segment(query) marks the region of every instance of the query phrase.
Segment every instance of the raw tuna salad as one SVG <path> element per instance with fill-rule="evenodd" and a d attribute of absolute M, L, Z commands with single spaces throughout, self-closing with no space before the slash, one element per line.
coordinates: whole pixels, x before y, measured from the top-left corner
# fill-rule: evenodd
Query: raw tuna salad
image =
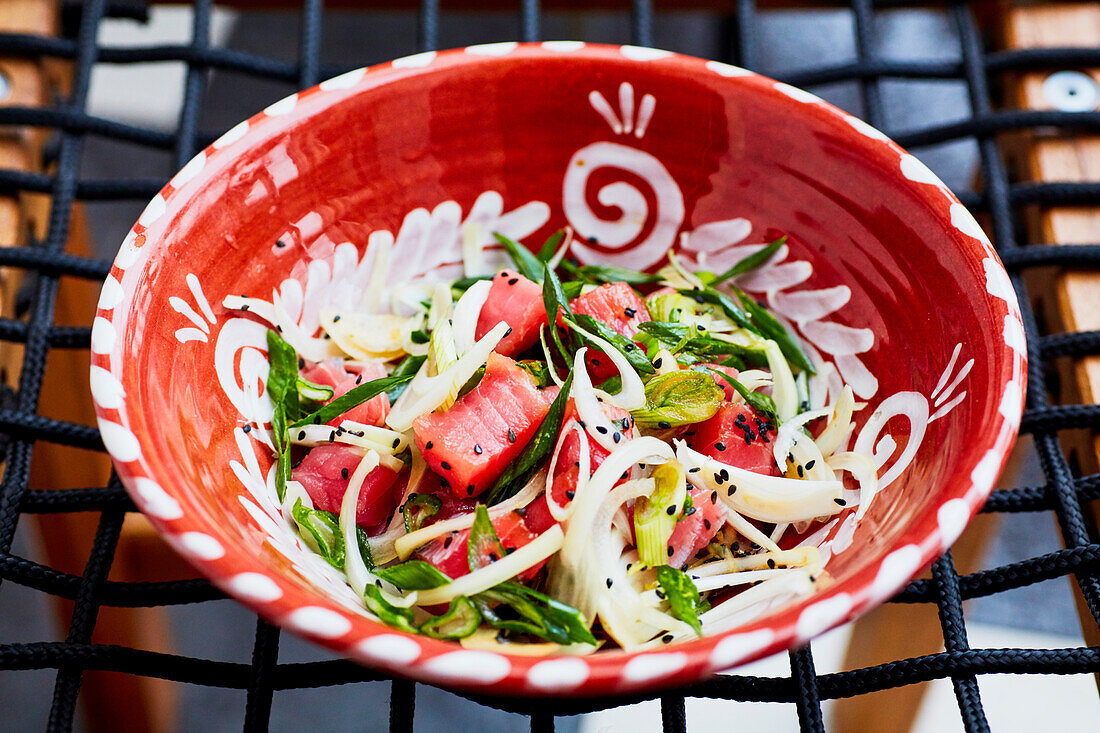
<path fill-rule="evenodd" d="M 224 304 L 270 324 L 267 390 L 275 412 L 267 441 L 274 455 L 276 492 L 305 544 L 341 572 L 367 611 L 391 627 L 472 646 L 539 653 L 588 653 L 602 647 L 651 648 L 729 629 L 828 580 L 818 549 L 825 521 L 846 510 L 861 518 L 878 487 L 872 458 L 846 449 L 857 404 L 849 387 L 813 390 L 815 367 L 786 325 L 735 285 L 737 278 L 768 261 L 785 240 L 766 245 L 725 272 L 690 271 L 675 255 L 656 273 L 577 263 L 569 255 L 572 233 L 564 230 L 536 249 L 497 235 L 513 267 L 489 274 L 477 246 L 466 246 L 465 278 L 420 286 L 417 299 L 385 304 L 374 281 L 356 312 L 322 312 L 320 331 L 307 334 L 279 317 L 278 301 L 232 296 Z M 465 232 L 466 245 L 479 240 L 476 232 Z"/>

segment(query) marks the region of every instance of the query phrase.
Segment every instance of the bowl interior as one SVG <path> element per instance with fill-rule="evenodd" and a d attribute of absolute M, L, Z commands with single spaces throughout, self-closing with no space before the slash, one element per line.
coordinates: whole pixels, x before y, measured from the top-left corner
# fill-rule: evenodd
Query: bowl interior
<path fill-rule="evenodd" d="M 928 170 L 865 125 L 794 89 L 727 67 L 677 56 L 647 57 L 606 46 L 560 51 L 521 45 L 495 57 L 457 51 L 358 72 L 279 104 L 229 133 L 177 176 L 127 239 L 113 274 L 120 296 L 102 312 L 118 336 L 95 356 L 126 392 L 115 412 L 100 404 L 101 416 L 136 437 L 138 457 L 119 466 L 141 502 L 170 501 L 158 522 L 214 579 L 273 617 L 318 608 L 312 621 L 298 614 L 296 627 L 346 651 L 381 629 L 363 617 L 338 576 L 303 549 L 277 511 L 266 477 L 271 460 L 242 426 L 266 422 L 264 326 L 220 306 L 226 294 L 270 297 L 275 289 L 308 332 L 322 307 L 354 305 L 363 291 L 378 237 L 396 237 L 387 280 L 393 283 L 458 273 L 462 221 L 536 241 L 569 224 L 582 237 L 577 258 L 643 269 L 662 265 L 670 248 L 719 272 L 748 253 L 744 246 L 790 235 L 784 257 L 740 283 L 786 318 L 822 361 L 821 375 L 841 374 L 865 404 L 850 443 L 875 454 L 885 486 L 858 527 L 848 512 L 817 539 L 832 552 L 820 597 L 847 594 L 851 603 L 821 621 L 822 629 L 888 594 L 956 536 L 989 489 L 1012 439 L 1019 414 L 1022 352 L 1012 347 L 1015 300 L 995 257 L 968 214 Z M 712 641 L 687 644 L 688 660 L 663 681 L 704 674 L 714 665 Z M 771 610 L 746 629 L 792 627 L 813 598 Z M 624 653 L 597 654 L 591 679 L 619 680 Z M 248 572 L 276 580 L 280 592 L 241 592 L 230 580 Z M 881 580 L 886 554 L 913 546 Z M 765 640 L 757 652 L 790 642 L 797 630 Z M 337 612 L 349 625 L 319 623 L 322 612 Z M 458 648 L 425 640 L 425 655 Z M 525 690 L 513 668 L 498 681 Z M 378 663 L 402 668 L 401 655 L 379 655 Z"/>

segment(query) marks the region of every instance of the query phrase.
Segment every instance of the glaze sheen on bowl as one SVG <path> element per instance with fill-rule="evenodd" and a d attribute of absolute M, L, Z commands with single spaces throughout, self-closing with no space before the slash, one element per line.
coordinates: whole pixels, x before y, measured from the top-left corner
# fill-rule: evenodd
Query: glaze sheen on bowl
<path fill-rule="evenodd" d="M 265 617 L 359 661 L 407 677 L 493 693 L 594 695 L 683 684 L 806 640 L 886 599 L 955 539 L 989 493 L 1017 433 L 1025 385 L 1024 337 L 1014 292 L 989 242 L 969 213 L 928 169 L 871 127 L 802 91 L 731 66 L 650 49 L 555 42 L 540 44 L 496 44 L 414 56 L 344 75 L 278 102 L 230 131 L 181 170 L 147 208 L 123 243 L 102 294 L 93 330 L 91 386 L 103 437 L 128 490 L 169 542 L 217 585 Z M 219 305 L 229 293 L 269 298 L 275 287 L 309 330 L 321 305 L 347 303 L 373 266 L 372 238 L 397 238 L 387 280 L 397 282 L 431 271 L 456 273 L 458 231 L 465 221 L 536 241 L 566 224 L 599 243 L 573 250 L 580 260 L 643 268 L 661 263 L 670 247 L 717 270 L 746 254 L 745 245 L 789 233 L 789 249 L 741 285 L 791 320 L 797 333 L 841 372 L 868 407 L 859 414 L 853 442 L 884 459 L 884 488 L 861 523 L 835 522 L 826 533 L 831 584 L 724 633 L 646 653 L 603 651 L 589 657 L 537 658 L 483 651 L 394 631 L 366 617 L 338 575 L 300 544 L 277 511 L 265 478 L 271 460 L 243 424 L 260 425 L 271 411 L 261 390 L 266 369 L 262 326 Z"/>

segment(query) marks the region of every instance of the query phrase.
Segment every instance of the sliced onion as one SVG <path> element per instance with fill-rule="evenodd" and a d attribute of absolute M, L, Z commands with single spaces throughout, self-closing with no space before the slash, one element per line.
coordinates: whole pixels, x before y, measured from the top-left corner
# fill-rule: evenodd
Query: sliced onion
<path fill-rule="evenodd" d="M 743 537 L 765 549 L 774 552 L 780 549 L 776 542 L 750 522 L 735 511 L 728 511 L 726 522 L 736 530 Z"/>
<path fill-rule="evenodd" d="M 601 349 L 613 362 L 619 374 L 621 381 L 621 387 L 620 392 L 610 395 L 614 403 L 623 409 L 629 411 L 640 409 L 646 404 L 644 385 L 639 375 L 623 354 L 605 340 L 579 327 L 574 325 L 575 329 L 597 344 Z M 587 351 L 586 347 L 579 350 L 574 365 L 574 381 L 577 382 L 577 370 L 583 370 L 585 380 L 591 385 L 583 360 L 578 361 L 580 355 Z"/>
<path fill-rule="evenodd" d="M 756 520 L 772 523 L 802 521 L 835 514 L 843 508 L 834 501 L 842 496 L 843 484 L 838 481 L 815 481 L 767 476 L 716 461 L 691 449 L 682 440 L 677 440 L 677 457 L 687 468 L 700 467 L 700 471 L 688 473 L 688 479 L 696 487 L 716 492 L 729 509 Z M 715 474 L 725 470 L 730 478 L 719 483 L 714 480 Z M 729 489 L 736 487 L 731 496 Z"/>
<path fill-rule="evenodd" d="M 488 297 L 492 284 L 491 280 L 479 280 L 469 287 L 454 306 L 453 319 L 454 337 L 459 357 L 474 346 L 475 340 L 475 334 L 480 313 Z"/>
<path fill-rule="evenodd" d="M 574 229 L 570 226 L 565 226 L 563 239 L 558 249 L 548 262 L 547 265 L 550 270 L 555 270 L 569 249 L 572 243 L 574 235 Z"/>
<path fill-rule="evenodd" d="M 428 326 L 430 330 L 435 330 L 443 320 L 451 318 L 453 307 L 453 300 L 449 285 L 445 283 L 437 283 L 432 290 L 431 305 L 428 316 Z"/>
<path fill-rule="evenodd" d="M 561 436 L 555 449 L 547 473 L 546 499 L 549 512 L 555 521 L 560 522 L 567 520 L 572 513 L 572 500 L 566 505 L 559 505 L 553 497 L 553 483 L 558 460 L 563 447 L 570 431 L 577 432 L 579 442 L 578 477 L 575 492 L 582 492 L 591 475 L 591 453 L 586 431 L 574 420 L 570 420 L 561 431 Z"/>
<path fill-rule="evenodd" d="M 560 525 L 555 524 L 532 541 L 498 560 L 440 587 L 420 592 L 418 602 L 423 605 L 432 605 L 449 602 L 458 596 L 469 596 L 489 589 L 511 578 L 548 558 L 561 548 L 564 536 Z"/>
<path fill-rule="evenodd" d="M 462 228 L 462 248 L 463 272 L 466 277 L 476 277 L 491 274 L 487 267 L 484 254 L 484 247 L 480 235 L 480 225 L 476 222 L 467 222 Z"/>
<path fill-rule="evenodd" d="M 399 470 L 402 464 L 398 458 L 396 466 L 390 459 L 402 450 L 395 450 L 393 446 L 393 438 L 384 439 L 358 435 L 343 426 L 353 421 L 346 421 L 340 425 L 343 430 L 327 425 L 309 425 L 290 429 L 290 444 L 312 447 L 320 445 L 339 444 L 353 446 L 365 450 L 373 450 L 380 455 L 383 465 Z"/>
<path fill-rule="evenodd" d="M 794 417 L 798 412 L 799 405 L 796 385 L 788 363 L 775 341 L 769 339 L 765 344 L 765 353 L 773 381 L 772 395 L 780 422 L 784 422 Z"/>
<path fill-rule="evenodd" d="M 618 445 L 596 470 L 582 491 L 577 491 L 572 504 L 572 515 L 566 523 L 566 533 L 556 572 L 551 577 L 553 596 L 579 609 L 586 620 L 594 620 L 598 598 L 596 588 L 592 588 L 589 575 L 593 558 L 592 543 L 606 540 L 610 527 L 604 528 L 602 536 L 595 524 L 602 503 L 623 474 L 637 463 L 662 463 L 672 458 L 672 450 L 667 444 L 653 437 L 641 437 Z"/>
<path fill-rule="evenodd" d="M 790 568 L 782 575 L 749 588 L 727 600 L 700 615 L 700 619 L 705 634 L 713 634 L 733 628 L 741 623 L 743 619 L 734 615 L 757 604 L 783 598 L 806 594 L 813 591 L 814 584 L 810 577 L 815 574 L 810 568 Z"/>
<path fill-rule="evenodd" d="M 367 584 L 375 580 L 375 576 L 368 570 L 364 561 L 357 540 L 357 530 L 356 519 L 359 496 L 365 479 L 379 464 L 379 455 L 373 451 L 368 451 L 361 460 L 353 472 L 341 503 L 339 517 L 339 525 L 345 539 L 345 571 L 349 584 L 359 597 L 363 596 Z"/>
<path fill-rule="evenodd" d="M 564 383 L 557 374 L 557 369 L 553 366 L 554 362 L 545 338 L 545 334 L 546 326 L 540 326 L 539 339 L 545 360 L 548 366 L 549 373 L 552 379 L 558 387 L 564 387 Z"/>
<path fill-rule="evenodd" d="M 795 567 L 820 567 L 822 558 L 817 547 L 800 547 L 788 550 L 778 550 L 742 556 L 730 556 L 698 565 L 690 570 L 692 577 L 704 578 L 732 573 L 740 573 L 774 568 L 768 562 L 773 563 L 781 569 L 787 569 Z"/>
<path fill-rule="evenodd" d="M 404 433 L 410 429 L 415 418 L 432 411 L 442 404 L 454 390 L 460 389 L 486 361 L 489 355 L 501 340 L 508 327 L 504 322 L 498 324 L 456 362 L 436 376 L 427 376 L 428 361 L 424 364 L 391 409 L 386 421 L 388 427 Z"/>
<path fill-rule="evenodd" d="M 818 410 L 808 411 L 797 415 L 779 425 L 773 443 L 772 454 L 777 466 L 784 471 L 788 468 L 787 461 L 791 448 L 794 444 L 804 425 L 812 420 L 828 415 L 830 411 L 826 408 Z"/>
<path fill-rule="evenodd" d="M 861 519 L 867 510 L 878 489 L 878 481 L 877 472 L 873 462 L 869 457 L 863 454 L 854 452 L 843 452 L 835 454 L 829 458 L 829 465 L 834 470 L 844 470 L 849 472 L 859 481 L 859 505 L 855 515 L 857 521 Z"/>
<path fill-rule="evenodd" d="M 400 537 L 393 544 L 398 557 L 403 561 L 416 549 L 426 543 L 451 532 L 460 531 L 471 527 L 476 513 L 471 512 L 438 522 Z M 521 507 L 525 507 L 539 495 L 545 487 L 546 472 L 540 470 L 521 491 L 511 498 L 488 508 L 490 518 L 495 519 Z"/>
<path fill-rule="evenodd" d="M 830 411 L 830 418 L 826 427 L 815 440 L 816 444 L 823 455 L 828 456 L 836 451 L 847 437 L 851 428 L 851 420 L 855 406 L 854 393 L 850 386 L 844 385 L 836 403 Z"/>
<path fill-rule="evenodd" d="M 394 546 L 395 541 L 406 534 L 404 523 L 404 516 L 401 509 L 411 494 L 416 492 L 427 470 L 427 465 L 414 444 L 410 448 L 412 459 L 409 476 L 405 489 L 384 532 L 373 537 L 368 538 L 372 559 L 376 565 L 383 565 L 390 562 L 398 556 Z"/>

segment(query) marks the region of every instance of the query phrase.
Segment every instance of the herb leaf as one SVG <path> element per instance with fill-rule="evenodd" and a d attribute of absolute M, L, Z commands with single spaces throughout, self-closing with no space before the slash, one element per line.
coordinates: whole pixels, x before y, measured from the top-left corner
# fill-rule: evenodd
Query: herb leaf
<path fill-rule="evenodd" d="M 293 424 L 291 428 L 297 428 L 312 424 L 320 424 L 327 423 L 352 409 L 360 404 L 369 400 L 395 386 L 409 381 L 413 378 L 412 374 L 397 376 L 392 375 L 361 384 L 353 388 L 343 395 L 333 400 L 316 411 L 302 418 Z"/>
<path fill-rule="evenodd" d="M 564 230 L 559 230 L 551 234 L 541 247 L 537 255 L 537 259 L 543 263 L 549 263 L 563 239 L 565 234 Z"/>
<path fill-rule="evenodd" d="M 586 330 L 607 341 L 626 358 L 632 367 L 642 374 L 654 374 L 655 370 L 643 351 L 631 340 L 595 318 L 586 314 L 577 314 L 573 317 L 575 323 Z M 584 333 L 578 334 L 583 340 L 588 340 Z M 592 348 L 599 348 L 593 343 Z"/>
<path fill-rule="evenodd" d="M 763 349 L 755 349 L 715 338 L 690 326 L 677 323 L 658 321 L 650 321 L 639 324 L 641 331 L 654 337 L 666 344 L 674 353 L 683 350 L 702 356 L 721 356 L 733 354 L 742 356 L 763 357 Z"/>
<path fill-rule="evenodd" d="M 660 282 L 662 278 L 657 275 L 621 267 L 601 265 L 587 265 L 575 268 L 575 272 L 586 279 L 596 282 L 608 283 L 625 282 L 631 284 L 650 284 Z"/>
<path fill-rule="evenodd" d="M 701 304 L 706 303 L 719 306 L 727 317 L 743 328 L 759 333 L 750 316 L 739 304 L 729 297 L 709 287 L 705 289 L 677 289 L 678 293 L 689 297 Z"/>
<path fill-rule="evenodd" d="M 405 591 L 433 589 L 451 583 L 451 578 L 430 564 L 420 560 L 410 560 L 403 563 L 383 568 L 377 568 L 373 571 L 375 575 Z"/>
<path fill-rule="evenodd" d="M 785 328 L 771 313 L 738 288 L 732 288 L 751 318 L 753 323 L 760 334 L 776 342 L 784 356 L 792 366 L 815 375 L 815 370 L 807 357 Z"/>
<path fill-rule="evenodd" d="M 512 260 L 518 272 L 527 278 L 535 282 L 542 282 L 542 274 L 545 268 L 541 261 L 525 247 L 502 234 L 494 232 L 494 237 L 502 244 Z"/>
<path fill-rule="evenodd" d="M 485 500 L 487 504 L 492 505 L 500 502 L 518 493 L 522 488 L 539 469 L 554 448 L 562 423 L 572 383 L 572 373 L 570 373 L 533 437 L 516 460 L 512 462 L 487 493 Z"/>
<path fill-rule="evenodd" d="M 401 361 L 389 376 L 392 377 L 400 377 L 408 375 L 415 375 L 426 360 L 428 355 L 410 355 Z M 407 386 L 407 382 L 402 382 L 387 389 L 386 392 L 388 398 L 392 404 L 404 391 Z"/>
<path fill-rule="evenodd" d="M 702 637 L 702 629 L 698 615 L 702 608 L 698 591 L 691 579 L 686 573 L 666 565 L 656 567 L 657 580 L 670 604 L 670 609 L 675 616 L 692 627 L 698 635 Z"/>
<path fill-rule="evenodd" d="M 758 267 L 769 259 L 787 240 L 787 236 L 783 235 L 760 250 L 740 260 L 729 269 L 710 280 L 709 286 L 715 286 L 731 278 L 738 276 Z"/>
<path fill-rule="evenodd" d="M 472 597 L 487 623 L 497 628 L 528 634 L 559 644 L 583 643 L 595 645 L 596 641 L 578 610 L 516 582 L 505 581 Z M 512 610 L 519 619 L 505 618 L 499 612 L 499 606 L 493 608 L 492 603 L 504 605 Z"/>
<path fill-rule="evenodd" d="M 569 305 L 569 300 L 565 293 L 561 282 L 553 271 L 549 268 L 544 266 L 544 275 L 542 293 L 544 305 L 548 320 L 548 327 L 554 343 L 566 364 L 571 363 L 572 351 L 566 349 L 557 326 L 557 318 L 560 311 L 565 319 L 573 319 L 573 313 Z"/>
<path fill-rule="evenodd" d="M 471 572 L 486 566 L 495 560 L 499 560 L 506 554 L 484 505 L 478 504 L 475 513 L 475 518 L 470 531 L 467 549 L 467 556 L 469 567 Z"/>
<path fill-rule="evenodd" d="M 773 397 L 748 389 L 736 379 L 719 370 L 709 368 L 709 370 L 732 386 L 744 400 L 755 412 L 768 416 L 778 425 L 777 409 Z"/>

